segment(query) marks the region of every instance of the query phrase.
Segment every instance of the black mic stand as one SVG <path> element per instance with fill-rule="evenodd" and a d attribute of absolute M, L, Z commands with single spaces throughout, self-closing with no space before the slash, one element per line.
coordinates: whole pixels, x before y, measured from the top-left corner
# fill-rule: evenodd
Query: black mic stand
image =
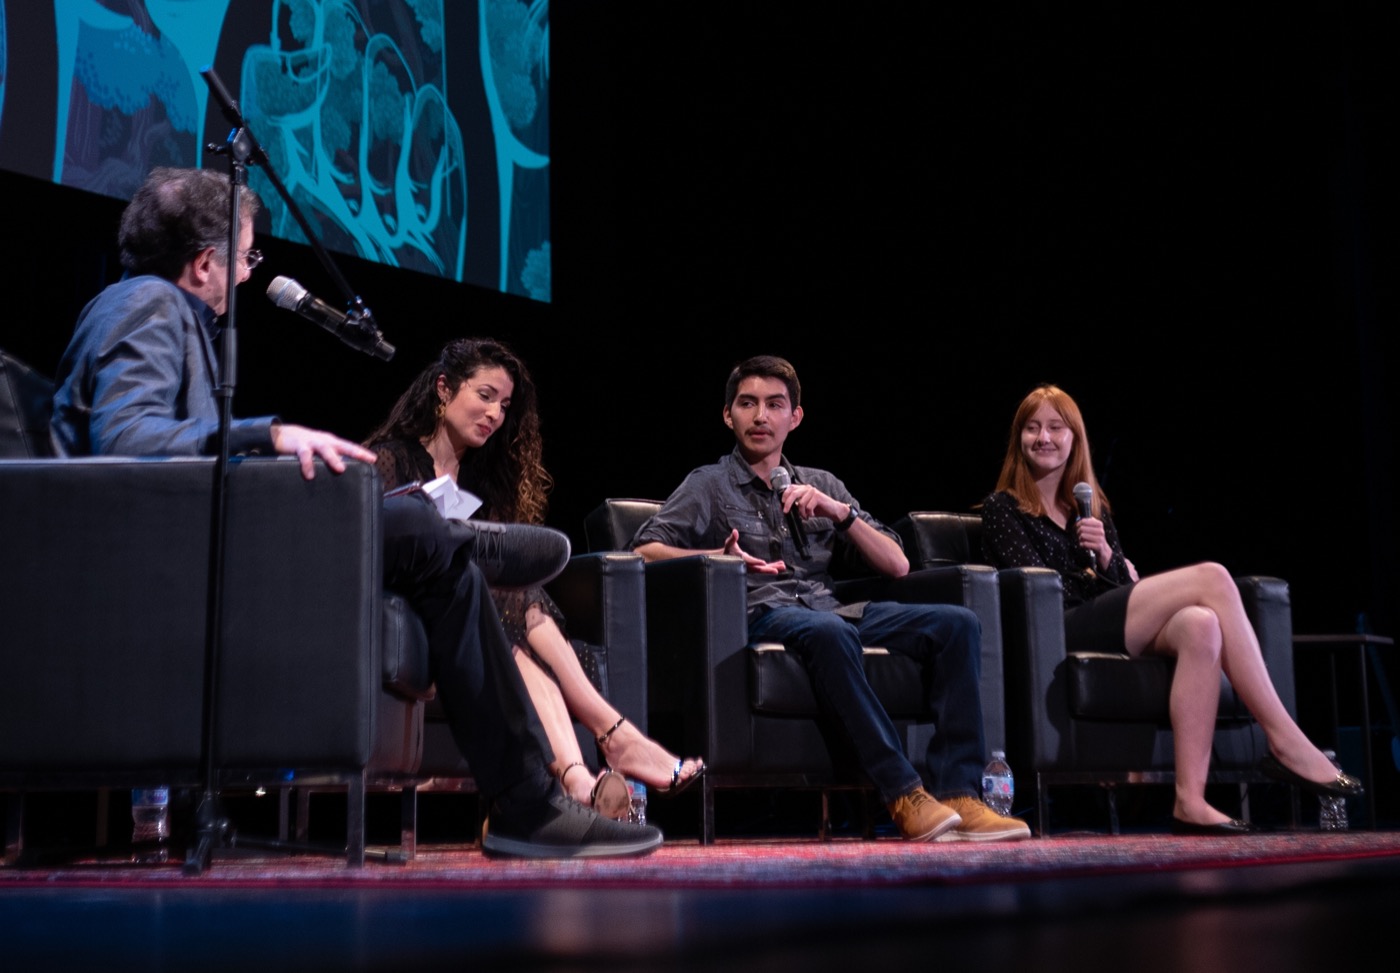
<path fill-rule="evenodd" d="M 202 790 L 196 813 L 196 843 L 184 860 L 183 871 L 187 874 L 201 874 L 208 869 L 214 845 L 231 840 L 230 824 L 221 808 L 214 754 L 217 726 L 217 691 L 221 650 L 227 515 L 227 485 L 233 400 L 237 382 L 237 325 L 236 290 L 242 258 L 238 245 L 241 237 L 242 189 L 246 185 L 247 161 L 251 153 L 251 138 L 243 128 L 235 127 L 223 146 L 211 144 L 208 150 L 228 157 L 230 170 L 230 204 L 226 294 L 226 317 L 220 343 L 219 382 L 214 393 L 219 403 L 219 420 L 212 492 L 210 550 L 201 747 Z"/>
<path fill-rule="evenodd" d="M 237 104 L 211 66 L 207 66 L 200 72 L 233 129 L 229 137 L 230 145 L 239 137 L 246 139 L 248 152 L 244 160 L 260 167 L 278 195 L 284 202 L 308 243 L 346 302 L 346 330 L 359 333 L 361 350 L 374 347 L 383 337 L 372 312 L 343 275 L 331 255 L 321 243 L 315 231 L 272 166 L 267 153 L 250 131 Z M 221 154 L 228 150 L 225 146 L 214 147 L 211 143 L 210 150 Z M 230 152 L 231 165 L 237 165 Z M 237 279 L 231 272 L 230 280 Z"/>
<path fill-rule="evenodd" d="M 292 852 L 340 854 L 343 850 L 283 841 L 238 838 L 222 808 L 214 749 L 217 738 L 217 692 L 221 650 L 227 517 L 227 493 L 233 400 L 237 382 L 237 284 L 243 255 L 239 250 L 242 210 L 241 192 L 247 183 L 248 163 L 260 164 L 317 254 L 348 299 L 350 314 L 365 333 L 383 339 L 370 311 L 349 285 L 272 168 L 267 155 L 249 129 L 237 105 L 211 66 L 200 71 L 233 128 L 224 144 L 210 143 L 207 150 L 229 158 L 230 204 L 227 273 L 226 320 L 221 334 L 219 380 L 215 393 L 220 409 L 211 509 L 211 531 L 201 746 L 202 787 L 196 814 L 195 843 L 183 863 L 184 874 L 199 875 L 208 870 L 215 847 L 247 846 Z M 384 860 L 395 860 L 386 852 Z"/>

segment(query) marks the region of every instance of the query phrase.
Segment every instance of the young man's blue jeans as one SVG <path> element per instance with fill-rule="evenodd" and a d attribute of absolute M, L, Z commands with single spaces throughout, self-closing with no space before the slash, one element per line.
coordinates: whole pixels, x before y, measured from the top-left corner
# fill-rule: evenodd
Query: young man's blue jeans
<path fill-rule="evenodd" d="M 980 623 L 974 613 L 962 607 L 873 602 L 858 621 L 798 606 L 760 609 L 748 620 L 750 642 L 780 642 L 806 665 L 818 701 L 845 727 L 862 767 L 887 804 L 924 783 L 907 758 L 899 734 L 867 680 L 862 663 L 862 646 L 882 647 L 914 659 L 923 668 L 927 708 L 937 729 L 925 756 L 928 784 L 937 799 L 978 795 L 985 744 L 980 699 Z"/>

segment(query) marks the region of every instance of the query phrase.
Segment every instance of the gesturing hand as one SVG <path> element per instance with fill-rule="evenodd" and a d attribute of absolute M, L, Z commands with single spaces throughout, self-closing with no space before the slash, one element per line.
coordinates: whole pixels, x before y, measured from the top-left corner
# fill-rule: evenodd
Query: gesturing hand
<path fill-rule="evenodd" d="M 744 551 L 739 544 L 739 533 L 736 528 L 730 534 L 723 547 L 723 554 L 740 557 L 746 565 L 749 572 L 764 574 L 777 574 L 786 570 L 785 562 L 780 560 L 770 562 L 764 561 Z"/>
<path fill-rule="evenodd" d="M 359 445 L 326 432 L 297 425 L 277 423 L 272 428 L 273 446 L 278 454 L 297 456 L 304 479 L 314 479 L 314 460 L 318 455 L 334 473 L 341 473 L 346 469 L 344 457 L 371 463 L 376 461 L 375 454 Z"/>

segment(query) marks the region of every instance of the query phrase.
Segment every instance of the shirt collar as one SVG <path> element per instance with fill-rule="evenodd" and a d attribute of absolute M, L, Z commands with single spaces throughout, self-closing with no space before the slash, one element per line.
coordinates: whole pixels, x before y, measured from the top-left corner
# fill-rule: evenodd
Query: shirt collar
<path fill-rule="evenodd" d="M 771 489 L 746 461 L 737 443 L 727 458 L 729 467 L 729 474 L 736 487 L 741 487 L 755 481 L 765 489 Z M 799 476 L 796 468 L 784 456 L 780 458 L 780 464 L 786 468 L 791 475 L 793 483 L 803 482 Z"/>
<path fill-rule="evenodd" d="M 202 326 L 211 334 L 216 334 L 220 330 L 216 325 L 217 316 L 212 307 L 200 298 L 186 290 L 178 288 Z"/>

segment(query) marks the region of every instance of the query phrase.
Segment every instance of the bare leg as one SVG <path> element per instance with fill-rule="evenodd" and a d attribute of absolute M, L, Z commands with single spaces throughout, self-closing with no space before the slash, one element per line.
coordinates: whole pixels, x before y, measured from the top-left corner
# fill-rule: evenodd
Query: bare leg
<path fill-rule="evenodd" d="M 1204 742 L 1206 762 L 1214 724 L 1218 684 L 1205 685 L 1205 673 L 1199 670 L 1198 647 L 1185 648 L 1182 639 L 1218 638 L 1218 669 L 1225 672 L 1240 699 L 1263 728 L 1272 753 L 1288 768 L 1310 780 L 1329 781 L 1336 775 L 1331 763 L 1302 733 L 1281 702 L 1265 667 L 1256 636 L 1247 618 L 1234 581 L 1220 564 L 1204 563 L 1141 579 L 1130 597 L 1125 628 L 1126 646 L 1133 655 L 1149 650 L 1178 656 L 1178 666 L 1172 693 L 1172 720 L 1178 755 L 1178 804 L 1181 800 L 1183 759 L 1199 759 L 1200 753 L 1183 755 L 1183 741 L 1190 747 L 1198 746 L 1197 735 Z M 1195 690 L 1210 697 L 1208 720 L 1190 728 L 1177 720 L 1177 680 L 1183 678 L 1182 662 Z M 1214 615 L 1214 629 L 1195 615 L 1177 622 L 1178 613 L 1198 607 Z M 1180 714 L 1183 721 L 1199 720 L 1208 715 L 1195 704 L 1184 704 Z"/>
<path fill-rule="evenodd" d="M 513 654 L 532 702 L 537 712 L 555 757 L 549 769 L 561 782 L 569 796 L 585 805 L 589 804 L 596 779 L 587 766 L 577 766 L 583 763 L 576 736 L 559 688 L 526 652 L 514 646 Z"/>
<path fill-rule="evenodd" d="M 598 693 L 583 671 L 573 649 L 551 617 L 532 604 L 526 614 L 527 638 L 532 649 L 553 671 L 569 713 L 585 725 L 595 737 L 601 737 L 618 722 L 622 715 Z M 612 733 L 603 754 L 612 769 L 639 780 L 653 788 L 670 787 L 678 758 L 644 735 L 629 722 L 625 722 Z M 685 780 L 697 773 L 702 765 L 699 761 L 687 759 L 682 766 L 680 779 Z"/>
<path fill-rule="evenodd" d="M 1207 608 L 1192 606 L 1178 610 L 1161 630 L 1147 651 L 1175 656 L 1176 666 L 1171 688 L 1169 711 L 1174 734 L 1175 764 L 1176 768 L 1174 816 L 1179 820 L 1200 824 L 1215 824 L 1228 820 L 1228 816 L 1208 804 L 1204 796 L 1218 705 L 1222 638 L 1217 617 Z"/>

